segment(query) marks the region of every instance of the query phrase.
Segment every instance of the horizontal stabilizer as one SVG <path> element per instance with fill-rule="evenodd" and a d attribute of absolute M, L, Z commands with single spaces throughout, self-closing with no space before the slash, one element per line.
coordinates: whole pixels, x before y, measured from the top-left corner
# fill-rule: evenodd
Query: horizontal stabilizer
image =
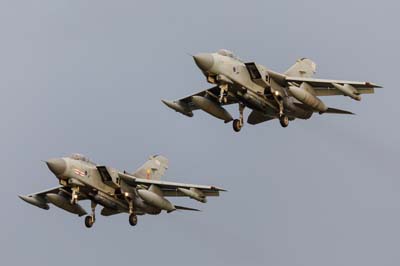
<path fill-rule="evenodd" d="M 178 210 L 182 210 L 195 211 L 201 211 L 198 209 L 192 208 L 181 206 L 174 205 L 176 206 L 174 207 Z"/>
<path fill-rule="evenodd" d="M 355 115 L 355 114 L 349 111 L 339 109 L 333 108 L 328 108 L 324 113 L 340 114 L 346 114 Z"/>

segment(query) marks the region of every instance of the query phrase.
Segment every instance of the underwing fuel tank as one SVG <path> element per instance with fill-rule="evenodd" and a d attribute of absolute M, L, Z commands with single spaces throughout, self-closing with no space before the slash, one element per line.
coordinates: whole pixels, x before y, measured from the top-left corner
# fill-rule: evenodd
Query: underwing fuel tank
<path fill-rule="evenodd" d="M 193 188 L 188 189 L 182 188 L 178 188 L 178 191 L 182 192 L 185 195 L 200 202 L 205 203 L 207 202 L 207 200 L 203 193 L 197 189 Z"/>
<path fill-rule="evenodd" d="M 173 204 L 163 197 L 151 191 L 144 189 L 139 189 L 138 192 L 139 196 L 148 204 L 163 210 L 165 210 L 168 212 L 174 211 L 175 210 L 175 206 Z"/>
<path fill-rule="evenodd" d="M 204 111 L 215 117 L 225 121 L 225 122 L 229 122 L 233 120 L 233 119 L 229 112 L 224 108 L 218 104 L 204 97 L 200 96 L 192 96 L 192 102 L 198 107 Z"/>
<path fill-rule="evenodd" d="M 50 193 L 45 195 L 47 196 L 46 197 L 47 201 L 53 204 L 58 207 L 74 214 L 76 214 L 80 216 L 87 214 L 85 210 L 78 204 L 77 203 L 73 204 L 70 203 L 70 200 L 58 194 Z"/>
<path fill-rule="evenodd" d="M 309 85 L 305 83 L 302 83 L 300 87 L 292 86 L 289 87 L 289 91 L 293 96 L 295 98 L 299 101 L 307 105 L 320 112 L 325 112 L 328 108 L 320 99 L 312 94 L 306 89 Z"/>
<path fill-rule="evenodd" d="M 193 117 L 193 113 L 190 108 L 187 104 L 181 101 L 173 101 L 173 102 L 165 100 L 161 100 L 165 105 L 174 110 L 177 112 L 178 112 L 189 117 Z"/>
<path fill-rule="evenodd" d="M 360 101 L 361 101 L 361 97 L 359 93 L 354 87 L 349 84 L 339 85 L 341 84 L 332 83 L 332 84 L 336 89 L 340 91 L 346 96 L 350 97 L 355 100 Z"/>
<path fill-rule="evenodd" d="M 40 208 L 47 210 L 50 208 L 45 199 L 41 197 L 36 195 L 31 195 L 33 196 L 19 196 L 21 199 L 28 203 Z"/>

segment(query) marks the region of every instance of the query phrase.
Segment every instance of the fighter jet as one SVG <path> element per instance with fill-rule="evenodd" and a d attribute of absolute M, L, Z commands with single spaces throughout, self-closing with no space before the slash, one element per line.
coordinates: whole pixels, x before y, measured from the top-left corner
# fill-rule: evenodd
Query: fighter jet
<path fill-rule="evenodd" d="M 95 209 L 98 204 L 102 206 L 101 215 L 109 216 L 121 213 L 129 213 L 129 223 L 133 226 L 137 224 L 137 215 L 149 214 L 154 215 L 160 214 L 163 210 L 168 213 L 178 210 L 199 211 L 195 209 L 172 204 L 166 197 L 188 197 L 205 204 L 208 196 L 219 196 L 219 192 L 224 190 L 218 187 L 189 184 L 161 181 L 160 179 L 168 168 L 168 159 L 159 155 L 149 157 L 148 161 L 133 173 L 121 172 L 113 168 L 102 165 L 97 165 L 81 154 L 74 154 L 67 157 L 51 159 L 46 161 L 48 168 L 58 179 L 60 186 L 37 193 L 19 197 L 26 202 L 48 211 L 50 203 L 68 212 L 82 216 L 88 214 L 78 202 L 84 200 L 91 200 L 91 214 L 85 217 L 85 224 L 88 228 L 92 227 L 95 221 Z"/>
<path fill-rule="evenodd" d="M 305 58 L 300 59 L 284 73 L 278 73 L 262 65 L 252 62 L 245 63 L 228 50 L 222 49 L 215 53 L 201 53 L 193 56 L 195 62 L 205 76 L 208 82 L 214 85 L 213 87 L 184 98 L 174 101 L 161 100 L 170 108 L 192 118 L 194 110 L 201 109 L 226 123 L 233 121 L 233 128 L 236 132 L 240 131 L 244 123 L 243 112 L 246 106 L 252 110 L 246 122 L 253 125 L 278 118 L 282 127 L 287 127 L 290 121 L 296 119 L 308 119 L 315 113 L 323 114 L 327 113 L 344 114 L 354 114 L 348 111 L 328 107 L 318 96 L 345 95 L 357 101 L 361 101 L 361 94 L 369 94 L 374 93 L 374 88 L 381 88 L 378 85 L 368 82 L 333 80 L 312 78 L 316 71 L 316 64 L 309 59 Z M 239 107 L 239 119 L 233 120 L 231 115 L 223 106 L 237 103 Z"/>

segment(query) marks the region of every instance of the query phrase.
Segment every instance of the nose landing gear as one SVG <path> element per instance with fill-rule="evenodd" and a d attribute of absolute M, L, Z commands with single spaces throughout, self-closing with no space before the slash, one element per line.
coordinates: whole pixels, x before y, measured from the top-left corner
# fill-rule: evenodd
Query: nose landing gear
<path fill-rule="evenodd" d="M 73 189 L 72 187 L 72 192 L 71 199 L 70 203 L 73 205 L 77 203 L 78 199 L 79 187 L 74 187 Z"/>
<path fill-rule="evenodd" d="M 222 84 L 218 87 L 220 87 L 220 90 L 219 103 L 224 104 L 228 103 L 227 102 L 227 94 L 226 96 L 228 89 L 228 85 L 226 84 Z"/>

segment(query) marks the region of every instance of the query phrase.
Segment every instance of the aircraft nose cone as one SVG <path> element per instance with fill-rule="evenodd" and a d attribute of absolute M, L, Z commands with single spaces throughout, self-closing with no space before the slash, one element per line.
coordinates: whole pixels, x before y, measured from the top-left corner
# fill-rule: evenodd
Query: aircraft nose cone
<path fill-rule="evenodd" d="M 199 54 L 193 56 L 193 57 L 196 64 L 201 70 L 206 71 L 207 71 L 212 68 L 212 67 L 214 63 L 214 59 L 212 55 L 208 53 L 201 53 Z"/>
<path fill-rule="evenodd" d="M 57 175 L 63 174 L 66 169 L 66 163 L 64 159 L 60 159 L 56 158 L 58 159 L 51 159 L 46 161 L 46 163 L 51 172 Z"/>

